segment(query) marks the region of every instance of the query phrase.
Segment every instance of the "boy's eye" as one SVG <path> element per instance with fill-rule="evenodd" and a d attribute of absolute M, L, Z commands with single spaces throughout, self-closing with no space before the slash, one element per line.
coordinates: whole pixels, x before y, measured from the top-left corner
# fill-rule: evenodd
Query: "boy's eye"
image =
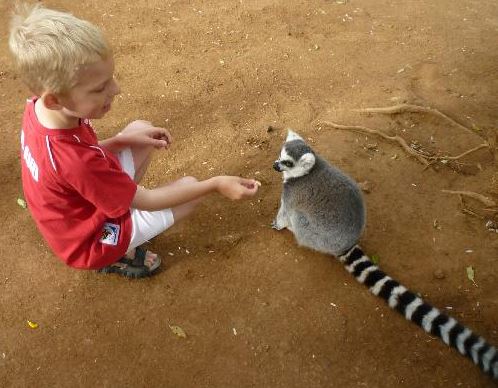
<path fill-rule="evenodd" d="M 289 168 L 294 166 L 293 162 L 292 162 L 288 160 L 285 160 L 280 163 L 287 167 L 289 167 Z"/>
<path fill-rule="evenodd" d="M 103 92 L 105 89 L 107 85 L 107 82 L 106 82 L 101 86 L 100 86 L 97 88 L 93 90 L 92 91 L 92 92 L 97 93 Z"/>

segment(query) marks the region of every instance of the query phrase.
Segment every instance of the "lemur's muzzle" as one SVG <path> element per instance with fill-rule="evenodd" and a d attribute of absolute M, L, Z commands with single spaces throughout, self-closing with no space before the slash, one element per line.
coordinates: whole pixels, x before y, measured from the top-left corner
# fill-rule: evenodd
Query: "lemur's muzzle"
<path fill-rule="evenodd" d="M 280 172 L 282 171 L 279 160 L 276 160 L 273 165 L 273 167 L 276 171 Z"/>

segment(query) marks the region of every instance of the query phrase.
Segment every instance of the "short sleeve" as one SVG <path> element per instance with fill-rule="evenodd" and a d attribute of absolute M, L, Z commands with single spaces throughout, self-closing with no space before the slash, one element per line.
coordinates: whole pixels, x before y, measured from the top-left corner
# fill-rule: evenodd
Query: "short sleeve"
<path fill-rule="evenodd" d="M 75 143 L 70 140 L 57 140 L 52 147 L 58 175 L 83 197 L 110 218 L 116 218 L 123 215 L 129 210 L 137 189 L 137 185 L 121 168 L 119 164 L 114 158 L 101 148 L 83 143 Z M 62 144 L 68 142 L 72 144 Z"/>

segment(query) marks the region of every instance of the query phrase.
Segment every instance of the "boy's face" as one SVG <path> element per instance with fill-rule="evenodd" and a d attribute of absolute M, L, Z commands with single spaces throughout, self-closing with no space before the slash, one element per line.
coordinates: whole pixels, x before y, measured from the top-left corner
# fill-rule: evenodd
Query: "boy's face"
<path fill-rule="evenodd" d="M 114 62 L 112 58 L 83 66 L 76 71 L 77 83 L 68 93 L 57 97 L 64 113 L 69 116 L 80 118 L 96 119 L 101 118 L 110 110 L 114 97 L 121 92 L 119 87 L 113 77 L 114 69 Z"/>

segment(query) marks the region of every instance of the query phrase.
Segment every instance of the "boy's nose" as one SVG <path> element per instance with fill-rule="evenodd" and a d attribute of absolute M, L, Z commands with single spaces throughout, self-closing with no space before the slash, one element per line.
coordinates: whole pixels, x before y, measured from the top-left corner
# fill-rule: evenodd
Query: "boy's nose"
<path fill-rule="evenodd" d="M 119 86 L 115 79 L 113 77 L 112 83 L 111 92 L 113 96 L 120 94 L 121 91 Z"/>

